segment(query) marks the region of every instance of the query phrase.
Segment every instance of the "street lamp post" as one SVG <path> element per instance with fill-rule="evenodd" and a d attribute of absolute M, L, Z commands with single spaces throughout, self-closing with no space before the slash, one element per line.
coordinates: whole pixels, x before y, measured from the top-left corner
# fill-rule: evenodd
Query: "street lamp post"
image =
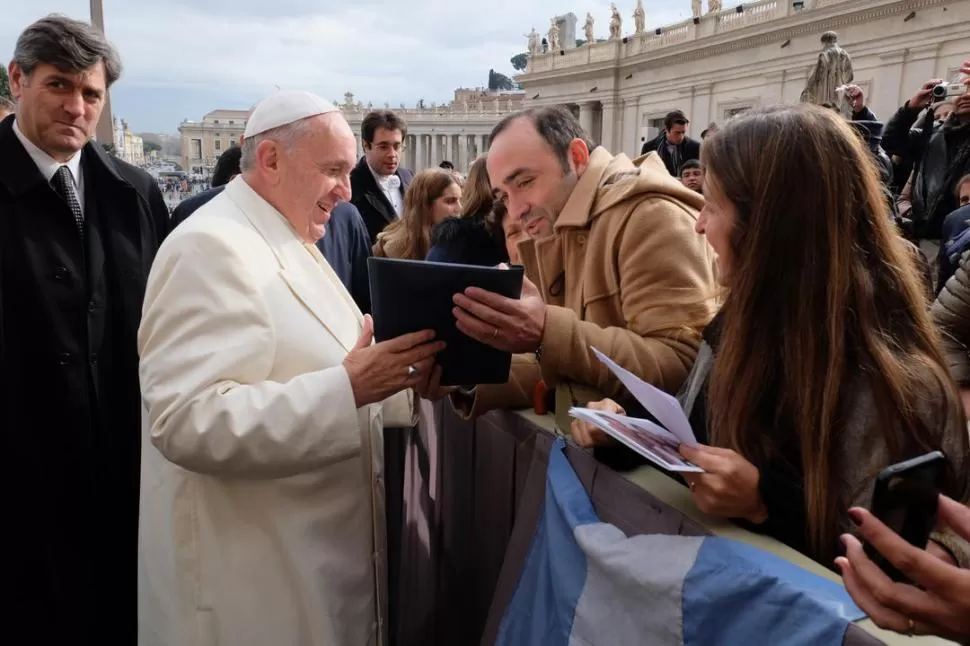
<path fill-rule="evenodd" d="M 110 92 L 106 92 L 104 105 L 96 131 L 97 140 L 102 144 L 114 144 L 114 134 L 113 121 L 111 111 Z M 103 11 L 103 4 L 102 0 L 90 0 L 91 23 L 105 34 Z"/>

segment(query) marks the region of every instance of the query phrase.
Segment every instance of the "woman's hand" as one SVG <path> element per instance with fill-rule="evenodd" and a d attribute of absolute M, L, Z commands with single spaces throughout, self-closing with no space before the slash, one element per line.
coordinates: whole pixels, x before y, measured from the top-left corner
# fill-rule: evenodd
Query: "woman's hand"
<path fill-rule="evenodd" d="M 578 445 L 582 447 L 605 446 L 616 444 L 616 440 L 597 427 L 587 422 L 574 419 L 570 425 L 570 433 Z M 625 415 L 625 410 L 617 403 L 610 399 L 606 399 L 588 403 L 587 408 Z"/>
<path fill-rule="evenodd" d="M 694 447 L 681 444 L 680 455 L 705 471 L 701 474 L 693 473 L 682 474 L 689 485 L 694 502 L 701 511 L 711 515 L 728 518 L 742 518 L 761 525 L 767 518 L 767 511 L 761 499 L 759 489 L 760 472 L 755 466 L 733 450 L 702 445 Z"/>
<path fill-rule="evenodd" d="M 845 587 L 854 600 L 880 628 L 906 634 L 930 634 L 958 641 L 970 638 L 970 572 L 949 564 L 928 550 L 921 550 L 911 545 L 887 527 L 866 510 L 854 508 L 849 512 L 863 538 L 911 581 L 922 588 L 892 581 L 867 557 L 859 540 L 850 535 L 843 535 L 842 540 L 846 548 L 846 556 L 837 558 L 835 562 L 842 572 Z M 970 511 L 963 505 L 940 495 L 939 521 L 966 539 L 970 539 Z"/>

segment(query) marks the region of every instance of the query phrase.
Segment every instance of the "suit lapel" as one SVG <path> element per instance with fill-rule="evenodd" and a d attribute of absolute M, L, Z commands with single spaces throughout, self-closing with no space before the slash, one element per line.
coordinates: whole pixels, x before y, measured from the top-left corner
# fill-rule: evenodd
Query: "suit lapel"
<path fill-rule="evenodd" d="M 375 189 L 366 193 L 366 198 L 371 205 L 383 216 L 388 223 L 395 221 L 397 219 L 395 211 L 383 191 L 377 186 L 375 181 Z"/>
<path fill-rule="evenodd" d="M 304 305 L 343 348 L 349 352 L 356 342 L 362 324 L 362 316 L 341 282 L 320 254 L 312 254 L 316 247 L 305 245 L 297 236 L 283 216 L 251 189 L 239 176 L 227 186 L 225 192 L 264 238 L 276 257 L 280 267 L 279 275 L 300 302 Z"/>
<path fill-rule="evenodd" d="M 369 204 L 389 223 L 395 221 L 397 217 L 392 205 L 376 180 L 373 173 L 367 163 L 365 158 L 361 158 L 357 165 L 360 170 L 359 176 L 364 186 L 364 195 Z"/>

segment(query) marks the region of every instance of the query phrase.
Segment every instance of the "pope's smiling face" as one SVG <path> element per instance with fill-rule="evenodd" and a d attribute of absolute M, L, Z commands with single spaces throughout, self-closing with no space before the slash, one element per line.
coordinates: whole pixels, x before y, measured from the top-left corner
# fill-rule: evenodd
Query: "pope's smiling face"
<path fill-rule="evenodd" d="M 293 146 L 281 148 L 279 156 L 275 204 L 297 233 L 305 242 L 314 243 L 324 236 L 331 212 L 338 201 L 347 201 L 351 198 L 349 174 L 356 161 L 356 142 L 352 131 L 340 113 L 328 113 L 307 120 L 304 130 Z"/>

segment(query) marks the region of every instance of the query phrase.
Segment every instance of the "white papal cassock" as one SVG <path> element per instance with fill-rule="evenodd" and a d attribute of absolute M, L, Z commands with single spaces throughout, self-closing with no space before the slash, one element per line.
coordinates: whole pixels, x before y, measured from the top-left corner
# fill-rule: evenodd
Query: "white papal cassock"
<path fill-rule="evenodd" d="M 237 176 L 222 193 L 176 229 L 161 247 L 150 273 L 138 343 L 141 359 L 141 386 L 148 413 L 143 444 L 140 543 L 140 644 L 156 646 L 356 646 L 383 642 L 386 588 L 382 424 L 404 426 L 411 424 L 411 397 L 404 392 L 380 404 L 358 408 L 342 361 L 359 338 L 361 313 L 315 246 L 303 243 L 282 216 Z"/>

